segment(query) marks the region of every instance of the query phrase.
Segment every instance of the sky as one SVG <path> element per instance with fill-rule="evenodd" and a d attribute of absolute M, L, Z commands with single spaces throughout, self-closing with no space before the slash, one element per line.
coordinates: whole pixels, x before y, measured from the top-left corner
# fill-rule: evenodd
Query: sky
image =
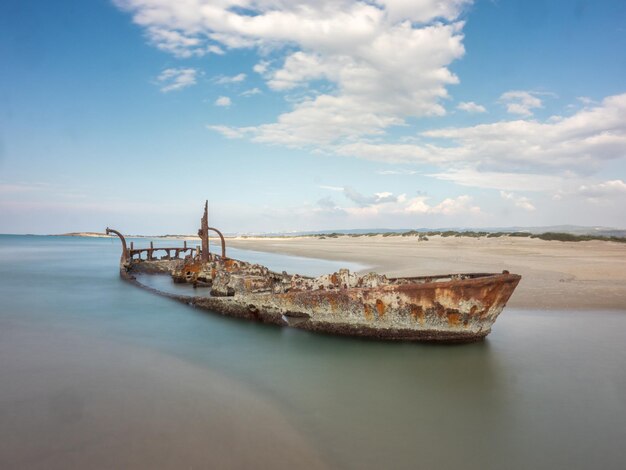
<path fill-rule="evenodd" d="M 210 224 L 228 233 L 277 232 L 363 228 L 418 228 L 577 225 L 626 228 L 626 2 L 620 0 L 72 0 L 2 0 L 0 10 L 0 233 L 60 233 L 72 231 L 102 231 L 107 225 L 130 234 L 195 233 L 205 198 L 209 200 Z"/>

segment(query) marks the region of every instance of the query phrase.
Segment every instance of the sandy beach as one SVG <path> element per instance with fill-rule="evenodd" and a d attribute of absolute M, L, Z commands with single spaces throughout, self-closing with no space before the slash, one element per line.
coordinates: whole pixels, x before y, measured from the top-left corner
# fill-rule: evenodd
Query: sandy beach
<path fill-rule="evenodd" d="M 571 242 L 547 241 L 536 239 L 508 237 L 494 238 L 446 237 L 435 236 L 426 241 L 418 241 L 417 237 L 377 236 L 325 238 L 306 237 L 284 238 L 235 238 L 227 240 L 227 245 L 243 249 L 361 263 L 370 267 L 364 271 L 377 271 L 392 276 L 409 276 L 467 272 L 500 272 L 505 269 L 523 276 L 522 281 L 510 301 L 509 306 L 520 308 L 547 309 L 626 309 L 626 244 L 601 241 Z"/>

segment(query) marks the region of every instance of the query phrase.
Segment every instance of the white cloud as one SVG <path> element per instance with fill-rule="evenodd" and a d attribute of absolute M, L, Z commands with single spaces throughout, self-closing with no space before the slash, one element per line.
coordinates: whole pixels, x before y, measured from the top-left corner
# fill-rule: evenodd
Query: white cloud
<path fill-rule="evenodd" d="M 412 198 L 407 198 L 405 194 L 396 197 L 396 200 L 353 207 L 346 207 L 342 209 L 348 214 L 355 216 L 366 216 L 368 217 L 386 215 L 393 215 L 399 217 L 410 215 L 439 215 L 444 216 L 467 215 L 477 215 L 481 214 L 481 210 L 479 206 L 473 205 L 471 197 L 467 195 L 463 195 L 455 198 L 447 198 L 435 205 L 429 203 L 429 198 L 425 196 L 419 196 Z"/>
<path fill-rule="evenodd" d="M 156 26 L 147 28 L 146 33 L 149 41 L 162 51 L 170 53 L 179 58 L 188 58 L 194 56 L 203 56 L 209 53 L 223 55 L 224 51 L 218 46 L 214 44 L 203 45 L 202 39 L 181 33 L 180 31 Z"/>
<path fill-rule="evenodd" d="M 471 102 L 461 102 L 457 105 L 457 109 L 468 112 L 469 113 L 484 113 L 487 111 L 485 107 L 474 102 L 469 101 Z"/>
<path fill-rule="evenodd" d="M 472 198 L 467 195 L 463 195 L 456 198 L 449 198 L 445 199 L 440 203 L 429 210 L 428 213 L 432 213 L 436 214 L 439 213 L 445 215 L 453 215 L 466 212 L 473 214 L 478 214 L 481 212 L 480 207 L 471 204 Z"/>
<path fill-rule="evenodd" d="M 623 180 L 612 180 L 600 183 L 586 185 L 582 185 L 578 188 L 578 192 L 583 195 L 593 197 L 600 197 L 608 195 L 621 194 L 626 194 L 626 184 Z"/>
<path fill-rule="evenodd" d="M 412 175 L 417 174 L 417 171 L 413 170 L 403 169 L 398 169 L 396 170 L 379 170 L 377 173 L 381 175 Z"/>
<path fill-rule="evenodd" d="M 504 191 L 500 191 L 500 195 L 502 199 L 513 202 L 515 206 L 523 209 L 527 211 L 534 211 L 536 208 L 527 197 L 521 196 L 516 196 L 515 194 Z"/>
<path fill-rule="evenodd" d="M 215 104 L 216 106 L 225 107 L 229 107 L 232 103 L 232 102 L 230 98 L 226 96 L 221 96 L 216 99 Z M 215 130 L 221 129 L 220 131 L 221 133 L 224 129 L 226 133 L 231 132 L 232 137 L 236 135 L 236 133 L 232 133 L 233 132 L 226 129 L 229 129 L 223 126 L 213 126 L 213 128 L 217 128 Z"/>
<path fill-rule="evenodd" d="M 208 41 L 226 49 L 256 48 L 261 52 L 271 50 L 274 58 L 257 63 L 253 70 L 262 75 L 271 89 L 283 91 L 307 86 L 310 91 L 295 103 L 292 110 L 278 117 L 276 122 L 245 130 L 255 141 L 291 145 L 315 145 L 380 133 L 390 126 L 404 124 L 406 118 L 446 114 L 441 101 L 448 97 L 447 86 L 459 82 L 448 66 L 464 55 L 462 24 L 458 17 L 471 0 L 423 0 L 416 2 L 401 0 L 381 0 L 374 2 L 339 0 L 266 0 L 258 3 L 248 0 L 224 0 L 209 4 L 195 0 L 180 2 L 165 2 L 161 0 L 114 0 L 118 6 L 132 13 L 134 21 L 148 31 L 166 31 L 180 35 L 174 54 L 187 43 L 191 55 Z M 156 37 L 152 40 L 160 47 L 169 47 L 167 42 Z"/>
<path fill-rule="evenodd" d="M 333 199 L 329 197 L 325 197 L 317 201 L 317 207 L 312 209 L 314 213 L 320 213 L 328 215 L 338 215 L 345 216 L 346 214 L 345 210 L 337 205 L 337 204 Z"/>
<path fill-rule="evenodd" d="M 427 175 L 441 180 L 450 181 L 463 186 L 512 191 L 536 191 L 541 192 L 554 190 L 562 185 L 564 181 L 564 177 L 538 174 L 480 171 L 470 168 L 463 168 L 461 169 L 452 169 L 444 172 L 431 174 Z"/>
<path fill-rule="evenodd" d="M 205 126 L 210 130 L 217 132 L 221 134 L 226 138 L 233 139 L 242 138 L 243 134 L 236 128 L 232 128 L 227 126 L 217 125 L 209 125 Z"/>
<path fill-rule="evenodd" d="M 582 172 L 589 172 L 602 161 L 626 156 L 626 94 L 606 97 L 599 106 L 584 109 L 569 117 L 556 121 L 541 122 L 524 120 L 499 122 L 464 128 L 454 128 L 429 131 L 421 135 L 439 139 L 449 139 L 459 144 L 455 147 L 437 147 L 432 152 L 442 158 L 472 161 L 493 169 L 503 170 L 508 169 L 518 172 L 523 168 L 566 169 Z"/>
<path fill-rule="evenodd" d="M 614 202 L 619 203 L 622 207 L 626 206 L 626 184 L 623 180 L 611 180 L 603 182 L 583 184 L 574 191 L 574 195 L 581 196 L 585 198 L 589 202 L 596 204 L 600 203 L 602 204 Z M 563 196 L 562 192 L 559 196 Z"/>
<path fill-rule="evenodd" d="M 380 192 L 370 196 L 365 196 L 350 187 L 347 186 L 343 188 L 343 195 L 351 201 L 361 207 L 377 205 L 392 202 L 398 202 L 398 197 L 393 195 L 391 192 Z"/>
<path fill-rule="evenodd" d="M 362 141 L 346 144 L 342 144 L 332 147 L 333 151 L 338 155 L 355 157 L 364 159 L 389 163 L 426 163 L 438 165 L 446 165 L 454 161 L 462 162 L 463 158 L 455 154 L 454 150 L 449 150 L 429 144 L 425 145 L 405 143 L 379 143 Z"/>
<path fill-rule="evenodd" d="M 160 75 L 157 78 L 157 82 L 161 87 L 161 91 L 165 93 L 171 91 L 180 90 L 196 84 L 197 80 L 198 70 L 191 68 L 169 68 L 162 71 Z"/>
<path fill-rule="evenodd" d="M 466 6 L 473 2 L 470 0 L 450 0 L 446 1 L 436 0 L 377 0 L 376 3 L 383 5 L 389 18 L 396 21 L 405 20 L 410 20 L 416 22 L 428 22 L 435 18 L 439 18 L 451 21 L 457 18 Z"/>
<path fill-rule="evenodd" d="M 390 192 L 381 192 L 375 193 L 371 196 L 365 196 L 349 186 L 338 187 L 334 186 L 320 185 L 319 188 L 342 193 L 347 199 L 361 207 L 369 206 L 391 202 L 398 202 L 402 196 L 395 196 Z"/>
<path fill-rule="evenodd" d="M 220 85 L 228 84 L 239 83 L 243 82 L 246 78 L 246 74 L 244 73 L 239 73 L 239 74 L 232 76 L 220 76 L 215 78 L 214 81 L 217 84 L 222 84 Z"/>
<path fill-rule="evenodd" d="M 224 55 L 225 53 L 223 49 L 216 45 L 209 45 L 208 47 L 207 45 L 206 51 L 209 53 L 213 53 L 219 55 Z"/>
<path fill-rule="evenodd" d="M 529 175 L 550 172 L 557 174 L 568 172 L 576 174 L 589 174 L 598 168 L 603 161 L 626 157 L 626 94 L 607 97 L 596 107 L 582 109 L 573 115 L 560 120 L 543 122 L 523 120 L 505 121 L 468 127 L 439 129 L 421 133 L 421 137 L 431 141 L 420 144 L 408 144 L 357 142 L 332 147 L 337 154 L 393 163 L 426 163 L 447 168 L 448 175 L 462 175 L 462 169 L 473 169 L 476 173 L 495 172 L 507 174 L 520 173 Z M 536 177 L 542 187 L 548 183 L 542 177 Z M 529 191 L 534 183 L 529 180 Z"/>
<path fill-rule="evenodd" d="M 286 58 L 282 68 L 274 71 L 269 76 L 268 85 L 271 89 L 278 90 L 289 90 L 313 80 L 326 78 L 326 75 L 335 71 L 333 66 L 324 63 L 324 59 L 322 55 L 298 51 L 293 53 Z"/>
<path fill-rule="evenodd" d="M 257 73 L 262 75 L 266 73 L 269 68 L 270 64 L 270 62 L 266 61 L 261 61 L 253 66 L 253 71 Z"/>
<path fill-rule="evenodd" d="M 577 100 L 581 103 L 586 106 L 598 104 L 598 102 L 588 97 L 580 96 L 582 97 L 577 97 Z"/>
<path fill-rule="evenodd" d="M 330 190 L 333 191 L 342 192 L 344 189 L 344 187 L 333 186 L 323 185 L 318 186 L 322 189 Z"/>
<path fill-rule="evenodd" d="M 369 216 L 389 214 L 401 215 L 420 214 L 441 215 L 445 216 L 461 214 L 481 214 L 480 207 L 472 204 L 471 196 L 465 195 L 454 198 L 447 198 L 436 204 L 430 204 L 428 196 L 420 195 L 409 199 L 406 194 L 395 195 L 391 192 L 378 192 L 371 195 L 365 195 L 348 186 L 343 187 L 325 186 L 320 186 L 321 188 L 339 192 L 342 192 L 343 196 L 356 206 L 341 207 L 334 205 L 334 209 L 340 209 L 347 214 L 359 216 Z"/>
<path fill-rule="evenodd" d="M 575 184 L 571 184 L 557 191 L 553 194 L 552 199 L 556 201 L 563 201 L 568 203 L 575 204 L 577 208 L 583 203 L 588 203 L 595 206 L 600 205 L 614 205 L 619 208 L 626 207 L 626 183 L 620 179 L 604 181 L 595 180 L 589 177 L 585 180 L 580 180 Z"/>
<path fill-rule="evenodd" d="M 525 117 L 532 116 L 533 111 L 531 110 L 544 107 L 542 101 L 538 96 L 547 93 L 542 93 L 526 91 L 510 91 L 502 94 L 500 97 L 500 102 L 506 105 L 507 112 L 513 114 L 517 114 Z"/>
<path fill-rule="evenodd" d="M 250 89 L 243 91 L 245 92 L 240 93 L 240 96 L 248 97 L 253 96 L 259 94 L 263 93 L 262 92 L 258 87 L 255 87 Z"/>
<path fill-rule="evenodd" d="M 421 134 L 421 143 L 393 143 L 360 141 L 323 147 L 327 152 L 389 163 L 419 163 L 442 167 L 445 171 L 433 172 L 429 176 L 467 186 L 509 191 L 532 191 L 555 192 L 565 188 L 569 191 L 578 182 L 599 168 L 605 161 L 626 157 L 626 94 L 606 97 L 598 106 L 583 109 L 572 115 L 557 121 L 549 120 L 545 122 L 521 120 L 506 121 L 461 128 L 451 128 L 428 131 Z M 249 129 L 216 128 L 229 138 L 250 136 L 254 132 Z M 386 170 L 385 174 L 396 174 L 403 170 Z"/>

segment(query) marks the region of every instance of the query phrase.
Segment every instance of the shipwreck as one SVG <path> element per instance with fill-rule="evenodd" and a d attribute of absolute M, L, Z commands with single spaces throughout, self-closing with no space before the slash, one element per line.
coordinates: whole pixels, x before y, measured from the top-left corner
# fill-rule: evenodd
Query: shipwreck
<path fill-rule="evenodd" d="M 274 272 L 263 266 L 229 258 L 226 254 L 225 238 L 220 231 L 208 225 L 208 204 L 205 204 L 199 235 L 201 244 L 190 248 L 185 240 L 183 247 L 157 248 L 151 242 L 149 248 L 135 248 L 132 241 L 129 246 L 120 231 L 107 228 L 105 233 L 117 235 L 122 243 L 120 274 L 123 279 L 156 293 L 196 307 L 230 316 L 317 332 L 392 340 L 467 342 L 480 340 L 490 333 L 493 324 L 522 277 L 504 270 L 500 273 L 477 273 L 395 278 L 375 273 L 357 274 L 344 269 L 315 278 L 293 274 Z M 140 275 L 170 275 L 173 282 L 193 284 L 193 295 L 182 295 L 154 288 L 140 281 Z M 221 254 L 210 253 L 209 232 L 216 232 L 221 244 Z"/>

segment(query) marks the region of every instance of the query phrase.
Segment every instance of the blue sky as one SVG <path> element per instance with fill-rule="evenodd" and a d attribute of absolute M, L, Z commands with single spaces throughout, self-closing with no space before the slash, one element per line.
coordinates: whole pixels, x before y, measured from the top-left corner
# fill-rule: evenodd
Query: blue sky
<path fill-rule="evenodd" d="M 229 232 L 364 228 L 531 226 L 561 224 L 626 226 L 626 5 L 623 1 L 455 0 L 306 1 L 268 0 L 175 1 L 148 0 L 84 1 L 4 0 L 0 10 L 0 233 L 51 233 L 80 230 L 102 230 L 107 224 L 129 233 L 194 233 L 204 198 L 210 200 L 211 223 Z"/>

